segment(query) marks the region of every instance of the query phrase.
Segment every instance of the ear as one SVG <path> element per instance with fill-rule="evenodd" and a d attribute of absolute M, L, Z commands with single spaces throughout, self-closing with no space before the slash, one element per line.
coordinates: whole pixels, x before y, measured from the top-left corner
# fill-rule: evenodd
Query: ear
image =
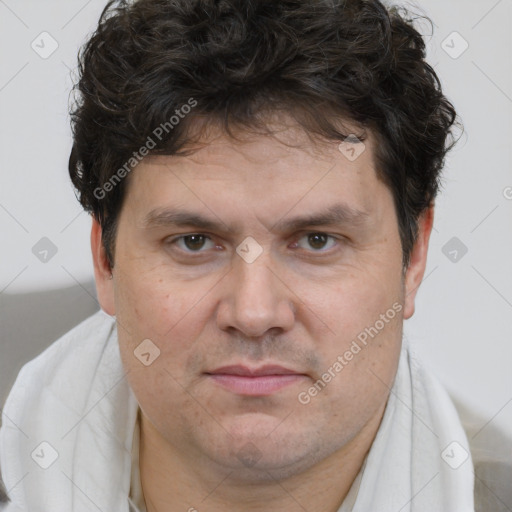
<path fill-rule="evenodd" d="M 410 262 L 405 275 L 404 320 L 413 316 L 415 309 L 415 300 L 417 291 L 422 281 L 425 272 L 430 235 L 432 230 L 434 217 L 434 205 L 432 204 L 420 217 L 418 221 L 418 235 L 411 254 Z"/>
<path fill-rule="evenodd" d="M 107 255 L 102 242 L 102 230 L 98 221 L 93 216 L 91 234 L 91 247 L 93 259 L 96 286 L 98 298 L 101 307 L 105 312 L 111 316 L 115 315 L 114 286 L 114 281 L 112 275 L 112 270 L 108 261 Z"/>

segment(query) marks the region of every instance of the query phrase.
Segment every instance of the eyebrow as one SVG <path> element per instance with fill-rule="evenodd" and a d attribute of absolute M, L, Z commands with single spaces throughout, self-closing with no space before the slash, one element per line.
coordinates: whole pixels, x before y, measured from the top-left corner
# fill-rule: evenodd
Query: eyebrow
<path fill-rule="evenodd" d="M 287 219 L 283 218 L 275 222 L 268 230 L 274 232 L 282 232 L 297 231 L 308 227 L 344 225 L 361 226 L 368 222 L 370 216 L 367 212 L 353 208 L 345 204 L 339 203 L 317 213 L 299 216 Z M 230 231 L 229 227 L 219 219 L 209 218 L 197 213 L 181 209 L 161 209 L 157 208 L 149 212 L 146 216 L 143 223 L 144 228 L 172 227 L 191 227 L 203 230 L 222 232 Z"/>
<path fill-rule="evenodd" d="M 322 226 L 347 225 L 360 226 L 366 223 L 371 218 L 367 212 L 353 208 L 342 203 L 333 205 L 325 210 L 314 214 L 299 216 L 288 219 L 283 219 L 276 222 L 269 230 L 280 232 L 298 230 L 309 227 Z"/>

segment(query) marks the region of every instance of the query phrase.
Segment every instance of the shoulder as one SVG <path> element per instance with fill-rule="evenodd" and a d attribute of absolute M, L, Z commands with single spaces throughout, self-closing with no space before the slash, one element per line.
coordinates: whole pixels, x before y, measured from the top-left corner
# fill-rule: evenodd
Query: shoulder
<path fill-rule="evenodd" d="M 14 384 L 11 389 L 6 401 L 4 410 L 8 411 L 15 403 L 17 408 L 22 409 L 27 402 L 26 397 L 35 395 L 41 382 L 48 383 L 54 380 L 58 384 L 65 381 L 61 373 L 65 367 L 82 367 L 87 366 L 92 373 L 115 325 L 115 320 L 100 310 L 73 328 L 53 343 L 35 358 L 25 364 L 20 371 Z M 8 462 L 0 455 L 2 466 L 0 470 L 0 511 L 4 509 L 6 503 L 10 501 L 6 487 L 5 482 L 9 482 L 8 473 Z M 3 432 L 0 416 L 0 438 Z"/>

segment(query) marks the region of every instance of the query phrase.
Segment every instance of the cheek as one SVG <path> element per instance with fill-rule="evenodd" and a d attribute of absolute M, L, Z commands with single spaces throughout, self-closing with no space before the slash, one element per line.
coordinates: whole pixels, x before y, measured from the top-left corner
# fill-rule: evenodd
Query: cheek
<path fill-rule="evenodd" d="M 168 283 L 161 277 L 155 277 L 159 272 L 149 274 L 138 273 L 138 278 L 133 277 L 119 282 L 117 301 L 121 304 L 117 317 L 120 348 L 124 366 L 128 373 L 128 380 L 140 404 L 145 406 L 148 417 L 156 419 L 162 415 L 171 417 L 172 421 L 178 421 L 185 413 L 195 415 L 199 413 L 194 408 L 194 401 L 188 404 L 192 396 L 183 391 L 195 383 L 190 381 L 190 376 L 196 374 L 196 366 L 191 367 L 190 362 L 195 355 L 204 353 L 204 339 L 215 340 L 215 333 L 211 329 L 211 320 L 215 311 L 214 293 L 206 293 L 216 283 L 192 282 L 174 282 Z M 149 344 L 151 365 L 147 366 L 136 354 L 141 355 L 141 341 L 150 339 L 156 348 Z M 153 351 L 156 355 L 153 362 Z"/>
<path fill-rule="evenodd" d="M 371 411 L 384 400 L 394 377 L 401 344 L 401 332 L 403 306 L 400 268 L 392 268 L 377 266 L 373 273 L 367 268 L 346 273 L 342 278 L 313 287 L 304 283 L 299 292 L 308 306 L 310 322 L 309 331 L 317 352 L 321 355 L 323 375 L 317 376 L 323 381 L 328 383 L 325 387 L 320 383 L 321 392 L 317 404 L 327 403 L 334 404 L 346 414 L 359 418 L 359 409 L 366 408 Z"/>
<path fill-rule="evenodd" d="M 392 309 L 390 316 L 395 317 L 396 309 L 400 308 L 403 294 L 399 269 L 388 269 L 378 274 L 367 269 L 356 269 L 329 281 L 316 282 L 304 281 L 302 285 L 296 284 L 295 290 L 308 311 L 309 329 L 315 339 L 314 331 L 332 339 L 335 344 L 356 338 L 358 334 L 366 328 L 372 326 L 380 319 L 381 315 Z"/>
<path fill-rule="evenodd" d="M 158 417 L 159 410 L 175 419 L 182 414 L 186 408 L 187 395 L 183 393 L 184 376 L 187 360 L 197 347 L 196 342 L 200 337 L 209 316 L 211 307 L 207 300 L 200 300 L 205 294 L 192 283 L 173 283 L 171 288 L 156 272 L 152 275 L 140 273 L 121 280 L 117 284 L 116 297 L 119 344 L 121 355 L 130 385 L 142 407 L 150 418 Z"/>
<path fill-rule="evenodd" d="M 120 322 L 127 327 L 128 333 L 136 333 L 138 337 L 154 337 L 162 342 L 170 337 L 174 339 L 184 339 L 184 331 L 188 332 L 189 339 L 205 320 L 211 307 L 207 301 L 206 293 L 211 286 L 210 282 L 198 281 L 181 281 L 173 279 L 165 274 L 166 269 L 155 269 L 150 272 L 145 272 L 138 270 L 131 273 L 125 272 L 116 284 L 116 299 L 117 317 Z"/>

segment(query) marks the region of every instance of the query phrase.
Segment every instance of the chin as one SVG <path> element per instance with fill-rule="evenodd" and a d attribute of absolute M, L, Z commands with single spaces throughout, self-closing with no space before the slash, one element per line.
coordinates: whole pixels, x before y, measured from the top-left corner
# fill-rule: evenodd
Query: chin
<path fill-rule="evenodd" d="M 285 429 L 280 419 L 267 417 L 264 422 L 252 421 L 237 421 L 236 430 L 232 424 L 224 439 L 203 439 L 203 451 L 209 452 L 209 458 L 233 474 L 230 478 L 240 482 L 261 482 L 290 477 L 308 469 L 325 455 L 311 440 L 319 439 L 316 433 L 300 432 L 296 428 L 292 431 Z M 212 446 L 216 447 L 214 452 L 210 451 Z"/>

